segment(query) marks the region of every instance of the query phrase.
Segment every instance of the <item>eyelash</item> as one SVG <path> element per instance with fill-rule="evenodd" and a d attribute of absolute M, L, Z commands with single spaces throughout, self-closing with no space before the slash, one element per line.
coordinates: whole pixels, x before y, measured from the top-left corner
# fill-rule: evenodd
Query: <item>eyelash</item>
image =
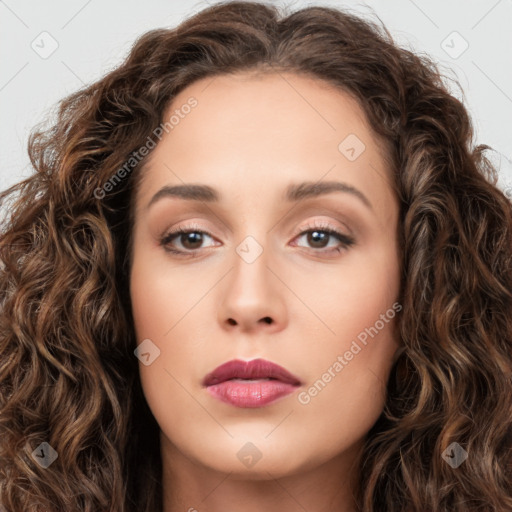
<path fill-rule="evenodd" d="M 320 252 L 329 253 L 333 252 L 337 254 L 350 247 L 355 244 L 355 239 L 334 229 L 327 224 L 319 222 L 306 226 L 306 229 L 297 234 L 294 238 L 300 237 L 309 233 L 316 231 L 327 234 L 339 240 L 341 245 L 335 249 L 326 250 L 311 248 L 314 252 Z M 198 225 L 192 224 L 190 225 L 182 226 L 163 235 L 160 240 L 160 245 L 164 247 L 164 250 L 180 257 L 191 258 L 195 257 L 195 253 L 201 249 L 183 251 L 172 248 L 169 245 L 172 240 L 184 234 L 199 233 L 214 238 L 209 233 L 203 230 Z"/>

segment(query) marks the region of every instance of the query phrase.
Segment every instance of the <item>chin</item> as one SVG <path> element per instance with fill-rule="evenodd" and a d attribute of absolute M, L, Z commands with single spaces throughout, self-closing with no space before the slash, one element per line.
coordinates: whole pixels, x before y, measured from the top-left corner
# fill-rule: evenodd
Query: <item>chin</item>
<path fill-rule="evenodd" d="M 224 473 L 231 473 L 230 478 L 237 480 L 268 480 L 272 478 L 280 478 L 295 475 L 311 469 L 325 461 L 318 454 L 306 452 L 307 443 L 298 443 L 285 442 L 282 438 L 273 442 L 269 439 L 265 439 L 267 432 L 257 437 L 246 436 L 230 439 L 228 443 L 217 444 L 215 448 L 210 447 L 196 454 L 196 461 L 202 465 L 216 471 Z"/>

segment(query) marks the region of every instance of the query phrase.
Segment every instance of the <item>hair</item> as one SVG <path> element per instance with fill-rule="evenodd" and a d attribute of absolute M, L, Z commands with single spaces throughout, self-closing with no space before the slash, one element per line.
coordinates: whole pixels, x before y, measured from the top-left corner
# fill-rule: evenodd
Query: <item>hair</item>
<path fill-rule="evenodd" d="M 329 83 L 357 99 L 376 137 L 385 142 L 392 184 L 400 203 L 399 232 L 401 255 L 400 315 L 397 319 L 401 350 L 390 371 L 384 410 L 367 435 L 358 474 L 360 484 L 354 493 L 359 510 L 367 512 L 476 512 L 512 510 L 512 204 L 497 186 L 498 171 L 484 155 L 489 146 L 473 144 L 473 127 L 463 103 L 450 93 L 444 77 L 430 58 L 397 46 L 383 25 L 334 8 L 309 7 L 284 15 L 276 7 L 262 3 L 236 1 L 217 4 L 189 17 L 176 28 L 151 30 L 138 38 L 124 62 L 96 82 L 62 99 L 50 126 L 39 125 L 29 136 L 28 151 L 35 173 L 0 194 L 0 205 L 6 209 L 0 240 L 0 500 L 9 512 L 58 511 L 154 512 L 162 509 L 162 473 L 158 426 L 144 398 L 140 383 L 129 288 L 129 274 L 134 193 L 146 156 L 112 186 L 105 186 L 164 121 L 164 112 L 176 94 L 198 79 L 248 71 L 263 73 L 293 72 Z M 45 441 L 59 454 L 48 468 L 40 467 L 32 453 Z M 455 442 L 467 452 L 467 459 L 455 469 L 442 456 Z"/>

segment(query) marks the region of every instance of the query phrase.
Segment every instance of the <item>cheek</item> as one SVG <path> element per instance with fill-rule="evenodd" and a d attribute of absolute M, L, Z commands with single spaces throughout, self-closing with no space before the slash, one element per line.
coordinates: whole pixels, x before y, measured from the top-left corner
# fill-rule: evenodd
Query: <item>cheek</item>
<path fill-rule="evenodd" d="M 169 287 L 169 278 L 155 271 L 155 267 L 142 265 L 140 260 L 135 260 L 131 275 L 130 291 L 137 344 L 141 346 L 150 339 L 149 352 L 155 351 L 151 358 L 150 364 L 139 363 L 139 374 L 144 397 L 156 421 L 171 439 L 179 439 L 181 434 L 189 432 L 190 415 L 202 415 L 202 409 L 194 412 L 194 407 L 199 405 L 185 389 L 190 387 L 188 382 L 194 359 L 192 351 L 197 348 L 191 341 L 190 332 L 187 336 L 187 313 L 192 306 L 188 304 L 188 297 L 197 299 L 190 288 L 184 287 L 185 293 L 176 293 L 176 279 L 172 280 L 173 288 Z M 188 313 L 192 319 L 194 311 Z"/>
<path fill-rule="evenodd" d="M 146 344 L 150 353 L 150 364 L 139 363 L 139 370 L 143 391 L 149 405 L 158 421 L 167 422 L 166 415 L 171 403 L 174 409 L 189 406 L 194 402 L 179 383 L 186 383 L 190 380 L 197 362 L 197 354 L 205 353 L 204 346 L 208 341 L 208 331 L 201 321 L 201 309 L 196 307 L 200 299 L 205 293 L 205 287 L 212 287 L 215 281 L 213 277 L 199 280 L 191 274 L 179 271 L 176 267 L 167 264 L 165 268 L 157 263 L 146 251 L 135 252 L 130 277 L 130 294 L 137 345 Z M 179 421 L 172 424 L 179 426 Z"/>
<path fill-rule="evenodd" d="M 147 251 L 141 251 L 135 254 L 130 277 L 130 294 L 137 338 L 155 336 L 161 338 L 197 304 L 204 292 L 204 286 L 208 284 L 207 279 L 198 280 L 196 275 L 184 272 L 165 261 L 165 258 L 156 258 Z"/>
<path fill-rule="evenodd" d="M 321 337 L 317 337 L 308 354 L 308 374 L 307 385 L 302 394 L 298 396 L 298 401 L 306 410 L 309 418 L 318 419 L 320 429 L 328 436 L 330 427 L 326 424 L 327 420 L 333 425 L 353 425 L 360 432 L 370 428 L 381 412 L 385 399 L 385 391 L 394 353 L 399 346 L 394 329 L 401 306 L 396 301 L 399 290 L 399 267 L 392 251 L 387 248 L 380 251 L 371 251 L 355 259 L 348 272 L 336 280 L 336 286 L 331 284 L 323 299 L 323 319 L 328 328 Z"/>
<path fill-rule="evenodd" d="M 391 247 L 386 245 L 355 253 L 348 258 L 341 269 L 334 274 L 325 275 L 323 279 L 315 279 L 315 287 L 311 293 L 311 279 L 307 277 L 301 278 L 304 283 L 302 294 L 308 297 L 308 304 L 323 322 L 322 331 L 313 343 L 316 353 L 325 365 L 327 355 L 332 361 L 333 355 L 343 354 L 351 349 L 352 343 L 356 339 L 364 349 L 357 356 L 358 361 L 370 361 L 374 354 L 378 358 L 385 350 L 386 342 L 376 344 L 369 350 L 371 339 L 383 340 L 392 336 L 391 330 L 396 311 L 400 280 L 399 267 L 396 256 Z"/>
<path fill-rule="evenodd" d="M 311 366 L 315 368 L 302 391 L 298 394 L 294 417 L 297 425 L 306 426 L 309 431 L 315 433 L 310 442 L 315 444 L 315 456 L 321 459 L 333 453 L 340 452 L 362 439 L 378 419 L 384 407 L 386 396 L 386 385 L 393 355 L 397 347 L 392 334 L 393 319 L 382 329 L 377 332 L 370 329 L 365 344 L 360 341 L 363 337 L 342 336 L 336 343 L 331 342 L 323 347 L 321 357 L 311 354 Z M 352 332 L 356 332 L 360 326 L 351 325 Z M 340 322 L 340 332 L 343 327 Z"/>

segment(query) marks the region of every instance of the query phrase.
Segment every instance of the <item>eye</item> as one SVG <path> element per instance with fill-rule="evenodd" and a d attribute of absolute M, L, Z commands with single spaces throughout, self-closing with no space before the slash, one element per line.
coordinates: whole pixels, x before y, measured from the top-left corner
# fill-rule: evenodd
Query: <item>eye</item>
<path fill-rule="evenodd" d="M 179 255 L 189 256 L 192 254 L 185 254 L 188 253 L 192 253 L 201 248 L 205 236 L 212 238 L 208 233 L 200 229 L 200 227 L 196 225 L 190 225 L 186 226 L 182 226 L 165 234 L 160 241 L 160 245 L 162 245 L 166 251 Z M 182 247 L 181 249 L 173 248 L 171 245 L 175 238 L 181 243 Z"/>
<path fill-rule="evenodd" d="M 353 237 L 344 234 L 333 228 L 327 224 L 320 223 L 312 225 L 306 227 L 309 228 L 301 232 L 298 238 L 300 239 L 305 237 L 307 244 L 310 244 L 310 248 L 317 249 L 325 249 L 331 241 L 335 242 L 338 241 L 338 245 L 335 244 L 330 250 L 316 251 L 314 252 L 333 252 L 338 253 L 354 245 L 355 241 Z"/>

